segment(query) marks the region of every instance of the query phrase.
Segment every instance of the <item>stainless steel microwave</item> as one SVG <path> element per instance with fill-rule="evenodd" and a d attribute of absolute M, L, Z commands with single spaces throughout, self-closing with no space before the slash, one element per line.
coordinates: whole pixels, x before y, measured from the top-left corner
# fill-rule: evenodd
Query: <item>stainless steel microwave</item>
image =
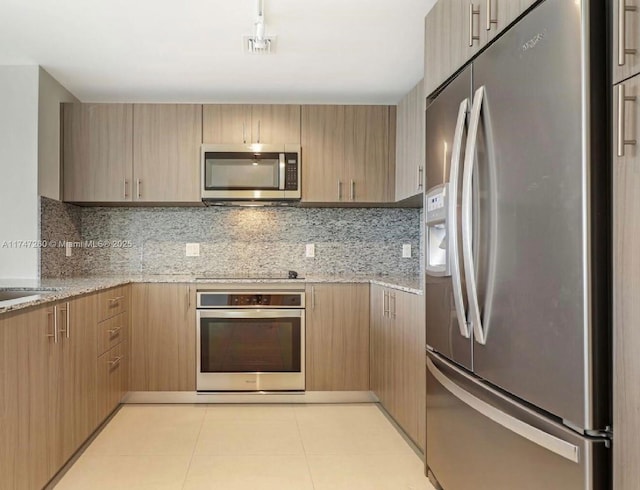
<path fill-rule="evenodd" d="M 292 201 L 301 199 L 300 146 L 286 144 L 212 145 L 208 144 L 201 147 L 201 196 L 204 201 Z"/>

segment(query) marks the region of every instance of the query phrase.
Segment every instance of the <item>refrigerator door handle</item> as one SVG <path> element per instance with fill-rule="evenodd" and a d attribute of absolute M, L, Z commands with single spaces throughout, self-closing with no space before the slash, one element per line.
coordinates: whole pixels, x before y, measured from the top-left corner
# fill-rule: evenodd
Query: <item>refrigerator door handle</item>
<path fill-rule="evenodd" d="M 460 332 L 463 337 L 470 338 L 470 330 L 466 315 L 462 294 L 461 274 L 459 261 L 457 232 L 458 228 L 457 206 L 458 198 L 458 191 L 460 162 L 462 150 L 463 136 L 467 114 L 469 107 L 469 99 L 465 98 L 460 104 L 458 113 L 456 126 L 453 143 L 450 166 L 450 181 L 449 190 L 450 194 L 449 203 L 449 215 L 448 220 L 449 224 L 448 237 L 453 296 Z"/>
<path fill-rule="evenodd" d="M 462 211 L 461 215 L 462 247 L 469 306 L 469 320 L 473 328 L 475 340 L 482 345 L 486 344 L 486 333 L 483 329 L 481 321 L 473 256 L 472 217 L 472 181 L 481 111 L 484 99 L 484 87 L 480 87 L 475 91 L 471 112 L 469 129 L 465 153 L 465 158 L 463 170 L 462 193 Z"/>
<path fill-rule="evenodd" d="M 500 410 L 470 393 L 451 380 L 442 372 L 438 369 L 431 359 L 427 359 L 427 367 L 429 371 L 444 388 L 461 401 L 479 413 L 505 428 L 538 445 L 574 463 L 580 463 L 580 454 L 579 447 L 522 421 Z"/>

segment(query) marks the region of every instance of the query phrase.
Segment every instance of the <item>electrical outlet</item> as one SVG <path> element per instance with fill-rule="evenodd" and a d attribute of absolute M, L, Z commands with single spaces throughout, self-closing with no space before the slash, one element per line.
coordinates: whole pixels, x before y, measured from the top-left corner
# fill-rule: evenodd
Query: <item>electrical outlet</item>
<path fill-rule="evenodd" d="M 306 244 L 305 250 L 305 254 L 307 258 L 314 258 L 315 256 L 315 245 L 313 244 Z"/>
<path fill-rule="evenodd" d="M 412 257 L 411 244 L 403 244 L 402 247 L 402 257 L 405 258 L 410 258 Z"/>
<path fill-rule="evenodd" d="M 72 243 L 67 241 L 66 243 L 65 241 L 65 253 L 66 257 L 71 257 L 72 255 Z"/>
<path fill-rule="evenodd" d="M 185 249 L 185 253 L 187 257 L 196 257 L 200 256 L 200 244 L 198 243 L 187 243 Z"/>

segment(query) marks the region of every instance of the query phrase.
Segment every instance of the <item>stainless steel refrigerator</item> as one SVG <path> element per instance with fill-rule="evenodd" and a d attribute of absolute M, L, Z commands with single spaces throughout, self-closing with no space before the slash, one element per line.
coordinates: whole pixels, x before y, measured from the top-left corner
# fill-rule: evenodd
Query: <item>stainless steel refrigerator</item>
<path fill-rule="evenodd" d="M 606 2 L 582 0 L 544 0 L 531 10 L 430 100 L 426 112 L 426 172 L 428 190 L 425 196 L 426 237 L 427 429 L 426 461 L 431 479 L 446 490 L 573 490 L 610 488 L 611 433 L 610 304 L 610 245 L 608 133 Z"/>

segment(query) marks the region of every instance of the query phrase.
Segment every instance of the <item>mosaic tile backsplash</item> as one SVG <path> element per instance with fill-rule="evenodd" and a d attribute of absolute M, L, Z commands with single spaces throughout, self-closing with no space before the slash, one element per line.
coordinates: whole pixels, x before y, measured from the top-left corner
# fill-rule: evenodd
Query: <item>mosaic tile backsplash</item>
<path fill-rule="evenodd" d="M 84 208 L 41 198 L 41 238 L 49 240 L 69 240 L 86 245 L 72 249 L 72 257 L 66 257 L 63 249 L 42 249 L 41 260 L 42 277 L 61 277 L 82 274 L 102 275 L 123 273 L 224 275 L 235 274 L 278 274 L 291 269 L 303 274 L 373 274 L 418 275 L 420 270 L 420 247 L 421 211 L 417 209 L 280 208 Z M 200 243 L 200 257 L 185 257 L 185 243 Z M 412 259 L 402 258 L 402 243 L 412 244 Z M 315 243 L 315 258 L 305 258 L 305 244 Z"/>

